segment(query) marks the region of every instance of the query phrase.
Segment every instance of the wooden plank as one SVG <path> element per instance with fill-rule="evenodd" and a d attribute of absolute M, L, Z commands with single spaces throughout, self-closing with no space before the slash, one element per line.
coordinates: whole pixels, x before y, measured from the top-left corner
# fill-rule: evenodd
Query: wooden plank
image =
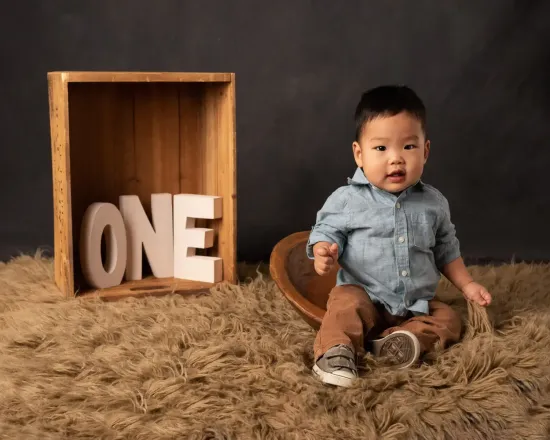
<path fill-rule="evenodd" d="M 150 198 L 153 193 L 165 193 L 176 194 L 180 192 L 180 155 L 179 132 L 179 94 L 176 84 L 140 84 L 134 86 L 135 106 L 134 124 L 135 128 L 135 164 L 138 181 L 134 194 L 138 195 L 147 213 L 150 213 Z"/>
<path fill-rule="evenodd" d="M 211 84 L 181 84 L 179 88 L 180 138 L 180 193 L 205 194 L 203 176 L 211 171 L 206 169 L 205 158 L 206 141 L 205 136 L 205 115 L 203 111 L 206 97 L 206 90 L 212 86 Z M 215 248 L 203 249 L 198 248 L 195 255 L 216 255 Z M 202 219 L 196 219 L 195 226 L 199 228 L 209 228 L 210 220 Z"/>
<path fill-rule="evenodd" d="M 62 81 L 73 82 L 228 82 L 232 80 L 232 73 L 227 73 L 189 72 L 130 72 L 108 71 L 89 72 L 77 71 L 69 71 L 57 72 L 49 72 L 47 76 L 58 76 L 62 78 Z"/>
<path fill-rule="evenodd" d="M 203 188 L 202 183 L 203 165 L 202 158 L 204 146 L 204 120 L 202 112 L 202 108 L 205 94 L 205 89 L 204 85 L 192 84 L 182 84 L 179 88 L 179 114 L 180 136 L 180 184 L 179 193 L 202 194 Z"/>
<path fill-rule="evenodd" d="M 161 296 L 171 294 L 189 295 L 209 293 L 210 289 L 215 286 L 215 284 L 171 278 L 160 278 L 148 277 L 141 280 L 125 282 L 121 285 L 105 289 L 90 290 L 78 295 L 79 298 L 88 299 L 93 299 L 98 298 L 107 301 L 115 301 L 131 297 Z"/>
<path fill-rule="evenodd" d="M 82 84 L 78 83 L 68 85 L 70 105 L 69 113 L 71 144 L 71 155 L 70 164 L 72 172 L 72 211 L 75 290 L 85 289 L 86 284 L 81 272 L 79 249 L 80 229 L 85 211 L 90 204 L 97 202 L 112 203 L 118 206 L 119 195 L 136 193 L 138 185 L 135 163 L 134 146 L 134 106 L 133 88 L 124 83 Z"/>
<path fill-rule="evenodd" d="M 68 103 L 68 94 L 67 85 L 60 76 L 48 76 L 48 83 L 50 128 L 52 161 L 54 223 L 54 251 L 55 281 L 62 294 L 68 297 L 72 297 L 74 292 L 73 267 L 73 254 L 71 208 L 71 179 L 69 161 L 70 149 Z"/>
<path fill-rule="evenodd" d="M 223 196 L 223 218 L 212 222 L 213 228 L 217 233 L 217 255 L 223 259 L 224 265 L 224 280 L 236 283 L 236 161 L 235 109 L 235 85 L 233 80 L 230 84 L 223 84 L 207 88 L 204 107 L 205 117 L 205 135 L 203 166 L 208 172 L 203 173 L 203 194 Z"/>
<path fill-rule="evenodd" d="M 237 181 L 236 158 L 236 91 L 235 74 L 231 74 L 231 83 L 224 87 L 223 104 L 220 131 L 219 130 L 220 143 L 224 146 L 220 150 L 219 154 L 221 167 L 218 171 L 219 187 L 221 187 L 224 195 L 224 210 L 226 214 L 219 243 L 223 250 L 221 257 L 227 262 L 226 266 L 227 274 L 225 280 L 234 283 L 238 283 L 237 274 L 237 205 Z"/>

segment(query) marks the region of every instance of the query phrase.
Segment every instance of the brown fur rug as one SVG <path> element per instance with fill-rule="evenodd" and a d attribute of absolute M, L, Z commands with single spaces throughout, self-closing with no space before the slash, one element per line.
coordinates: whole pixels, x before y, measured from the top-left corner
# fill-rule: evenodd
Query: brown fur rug
<path fill-rule="evenodd" d="M 494 267 L 471 267 L 472 273 L 493 292 L 494 303 L 488 311 L 494 327 L 487 328 L 471 311 L 468 332 L 460 344 L 427 359 L 425 365 L 404 372 L 378 367 L 368 355 L 356 387 L 348 390 L 321 385 L 311 376 L 313 331 L 304 323 L 267 276 L 255 272 L 239 286 L 220 286 L 208 296 L 192 297 L 171 296 L 106 303 L 61 298 L 52 281 L 52 261 L 38 257 L 21 257 L 0 267 L 0 437 L 8 439 L 95 439 L 301 439 L 468 439 L 548 439 L 550 422 L 550 266 L 517 264 Z M 440 287 L 440 298 L 457 306 L 468 320 L 468 308 L 444 280 Z"/>

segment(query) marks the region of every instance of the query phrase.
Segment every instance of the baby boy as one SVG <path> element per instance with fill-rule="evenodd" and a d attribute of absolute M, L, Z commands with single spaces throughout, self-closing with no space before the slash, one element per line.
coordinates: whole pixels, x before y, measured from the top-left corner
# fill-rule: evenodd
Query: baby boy
<path fill-rule="evenodd" d="M 357 376 L 356 362 L 358 354 L 369 348 L 375 356 L 382 356 L 400 369 L 414 365 L 422 354 L 439 346 L 443 348 L 459 340 L 461 333 L 461 318 L 450 306 L 434 299 L 441 272 L 470 300 L 486 307 L 491 301 L 490 293 L 471 278 L 464 264 L 450 214 L 448 200 L 436 189 L 420 180 L 431 147 L 426 132 L 426 111 L 423 103 L 413 90 L 405 86 L 381 86 L 364 92 L 356 109 L 356 135 L 352 147 L 357 169 L 347 185 L 334 190 L 319 211 L 307 245 L 307 256 L 313 260 L 316 273 L 327 275 L 338 262 L 337 284 L 330 293 L 326 312 L 314 344 L 314 372 L 324 383 L 349 387 Z"/>

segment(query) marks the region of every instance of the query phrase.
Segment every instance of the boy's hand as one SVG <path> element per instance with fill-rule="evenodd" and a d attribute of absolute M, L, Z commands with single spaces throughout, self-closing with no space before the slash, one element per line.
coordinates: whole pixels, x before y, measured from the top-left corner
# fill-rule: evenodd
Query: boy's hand
<path fill-rule="evenodd" d="M 313 249 L 314 257 L 314 267 L 316 271 L 319 275 L 325 275 L 329 273 L 338 259 L 338 245 L 335 243 L 332 244 L 328 242 L 319 242 L 314 245 Z"/>
<path fill-rule="evenodd" d="M 464 286 L 462 290 L 465 297 L 469 300 L 477 303 L 482 306 L 486 306 L 490 304 L 492 299 L 491 295 L 484 287 L 479 284 L 475 282 L 471 282 Z"/>

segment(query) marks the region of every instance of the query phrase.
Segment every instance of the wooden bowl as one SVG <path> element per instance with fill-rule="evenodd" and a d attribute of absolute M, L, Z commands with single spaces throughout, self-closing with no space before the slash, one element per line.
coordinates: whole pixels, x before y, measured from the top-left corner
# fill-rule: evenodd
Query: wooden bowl
<path fill-rule="evenodd" d="M 270 262 L 270 273 L 272 278 L 293 307 L 297 310 L 305 321 L 315 329 L 319 329 L 323 317 L 326 311 L 326 305 L 330 291 L 335 285 L 338 265 L 336 265 L 332 272 L 324 276 L 320 276 L 315 272 L 313 262 L 306 256 L 306 245 L 311 231 L 301 231 L 290 235 L 278 242 L 271 253 Z"/>

